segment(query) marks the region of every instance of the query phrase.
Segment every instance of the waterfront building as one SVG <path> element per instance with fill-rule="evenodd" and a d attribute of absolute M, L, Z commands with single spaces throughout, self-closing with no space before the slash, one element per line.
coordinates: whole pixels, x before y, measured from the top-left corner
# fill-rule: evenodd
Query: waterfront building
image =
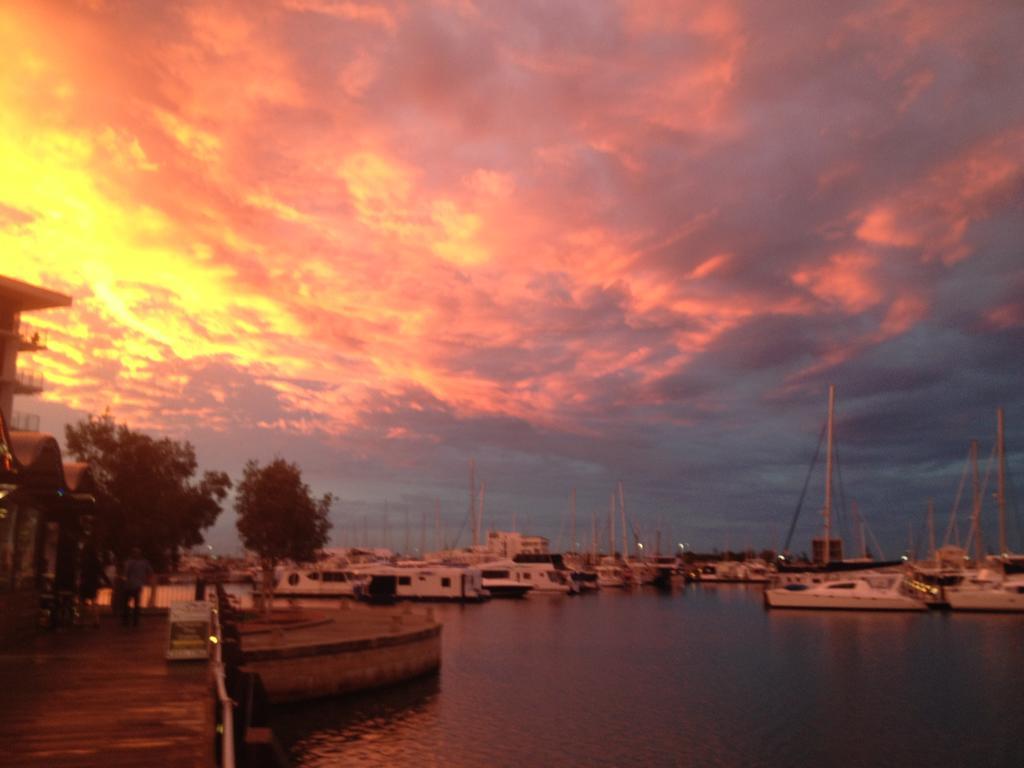
<path fill-rule="evenodd" d="M 489 531 L 487 537 L 487 549 L 491 552 L 510 559 L 519 554 L 549 554 L 549 540 L 541 536 L 525 536 L 518 532 L 500 531 Z"/>
<path fill-rule="evenodd" d="M 64 463 L 58 443 L 52 436 L 38 431 L 38 420 L 13 413 L 13 396 L 37 394 L 42 391 L 42 378 L 17 369 L 18 353 L 45 349 L 45 340 L 38 332 L 29 332 L 21 326 L 20 315 L 25 311 L 70 305 L 71 297 L 0 276 L 0 646 L 11 645 L 29 638 L 39 623 L 52 624 L 69 619 L 76 594 L 80 548 L 94 508 L 94 483 L 87 464 Z"/>
<path fill-rule="evenodd" d="M 46 334 L 23 325 L 21 318 L 22 313 L 50 308 L 71 306 L 71 297 L 0 275 L 0 411 L 12 431 L 38 431 L 38 418 L 30 414 L 13 412 L 13 400 L 15 395 L 34 395 L 42 392 L 44 385 L 43 376 L 29 369 L 18 370 L 18 354 L 46 350 Z"/>

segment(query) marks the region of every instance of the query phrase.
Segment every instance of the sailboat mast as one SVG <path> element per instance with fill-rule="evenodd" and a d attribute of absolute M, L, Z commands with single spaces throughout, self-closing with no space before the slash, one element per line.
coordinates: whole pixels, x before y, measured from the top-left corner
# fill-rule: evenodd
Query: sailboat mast
<path fill-rule="evenodd" d="M 628 543 L 627 534 L 626 515 L 624 505 L 624 498 L 622 481 L 618 481 L 618 491 L 619 503 L 621 518 L 623 556 L 624 560 L 628 560 Z"/>
<path fill-rule="evenodd" d="M 972 440 L 970 446 L 970 456 L 972 479 L 972 536 L 974 540 L 976 564 L 980 564 L 983 554 L 982 538 L 980 528 L 981 498 L 978 458 L 978 444 L 976 440 Z"/>
<path fill-rule="evenodd" d="M 440 504 L 439 499 L 435 499 L 434 511 L 435 513 L 435 530 L 434 543 L 435 551 L 441 551 L 442 547 L 440 514 Z"/>
<path fill-rule="evenodd" d="M 831 520 L 833 461 L 833 428 L 835 393 L 835 385 L 829 384 L 827 434 L 826 474 L 825 481 L 825 500 L 823 512 L 824 522 L 824 552 L 823 557 L 826 564 L 831 561 Z"/>
<path fill-rule="evenodd" d="M 597 511 L 592 509 L 592 553 L 593 563 L 597 564 L 597 535 L 596 512 Z"/>
<path fill-rule="evenodd" d="M 609 535 L 609 554 L 613 559 L 615 556 L 615 549 L 616 545 L 615 538 L 615 523 L 616 501 L 615 493 L 613 492 L 610 498 Z"/>
<path fill-rule="evenodd" d="M 405 540 L 403 553 L 404 557 L 408 558 L 410 553 L 411 545 L 410 513 L 407 507 L 405 510 Z"/>
<path fill-rule="evenodd" d="M 1005 492 L 1006 474 L 1004 424 L 1004 413 L 1002 408 L 997 408 L 997 447 L 998 477 L 997 498 L 999 522 L 999 542 L 1000 554 L 1005 556 L 1008 552 L 1006 525 Z"/>
<path fill-rule="evenodd" d="M 576 490 L 574 487 L 571 491 L 571 501 L 570 505 L 571 519 L 571 549 L 574 553 L 577 549 L 576 524 Z"/>
<path fill-rule="evenodd" d="M 469 469 L 469 515 L 472 527 L 472 544 L 474 547 L 478 544 L 479 534 L 476 505 L 475 459 L 471 459 Z"/>
<path fill-rule="evenodd" d="M 483 525 L 485 502 L 486 483 L 482 481 L 479 496 L 479 501 L 477 513 L 477 523 L 478 539 L 483 533 Z"/>
<path fill-rule="evenodd" d="M 928 517 L 927 517 L 929 536 L 930 558 L 937 566 L 936 553 L 936 545 L 934 523 L 934 501 L 929 498 L 928 507 Z"/>

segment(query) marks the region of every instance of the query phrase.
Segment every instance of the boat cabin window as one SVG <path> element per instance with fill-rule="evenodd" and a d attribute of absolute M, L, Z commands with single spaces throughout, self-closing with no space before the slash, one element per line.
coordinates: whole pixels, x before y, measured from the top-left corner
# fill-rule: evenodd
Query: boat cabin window
<path fill-rule="evenodd" d="M 398 579 L 398 584 L 405 586 L 411 585 L 411 577 L 407 576 L 400 576 Z"/>
<path fill-rule="evenodd" d="M 523 577 L 528 580 L 532 579 L 532 575 L 529 573 L 525 573 L 524 572 Z"/>
<path fill-rule="evenodd" d="M 312 580 L 318 580 L 320 576 L 319 572 L 313 572 L 309 572 L 307 575 L 308 578 Z"/>
<path fill-rule="evenodd" d="M 299 575 L 296 573 L 291 573 L 288 578 L 288 583 L 293 586 L 297 585 L 299 581 Z"/>
<path fill-rule="evenodd" d="M 505 579 L 509 578 L 509 572 L 501 570 L 486 570 L 482 572 L 482 578 L 495 579 Z"/>
<path fill-rule="evenodd" d="M 834 584 L 827 587 L 830 589 L 851 589 L 855 588 L 855 584 L 852 582 L 848 582 L 844 583 Z"/>
<path fill-rule="evenodd" d="M 451 585 L 451 579 L 448 577 L 442 577 L 441 582 L 441 586 L 444 587 L 450 587 Z"/>
<path fill-rule="evenodd" d="M 346 574 L 342 572 L 323 572 L 323 582 L 342 582 L 346 581 Z"/>

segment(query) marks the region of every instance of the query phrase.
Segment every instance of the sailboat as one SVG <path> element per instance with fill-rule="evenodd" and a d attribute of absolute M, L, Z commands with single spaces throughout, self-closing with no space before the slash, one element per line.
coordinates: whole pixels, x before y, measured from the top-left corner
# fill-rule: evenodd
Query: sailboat
<path fill-rule="evenodd" d="M 999 520 L 999 554 L 987 560 L 971 579 L 966 579 L 959 585 L 947 587 L 945 591 L 946 600 L 953 610 L 972 611 L 1024 612 L 1024 555 L 1009 554 L 1006 531 L 1006 474 L 1004 420 L 1003 411 L 1000 407 L 997 411 L 997 439 L 996 450 L 998 466 L 997 500 Z M 979 538 L 977 542 L 980 551 L 980 530 L 976 512 L 975 524 L 976 534 Z"/>
<path fill-rule="evenodd" d="M 823 538 L 813 540 L 816 565 L 798 572 L 780 563 L 780 571 L 764 594 L 766 605 L 773 608 L 884 610 L 926 610 L 924 603 L 907 594 L 902 573 L 898 572 L 883 573 L 878 570 L 883 564 L 859 559 L 853 563 L 842 560 L 842 540 L 832 538 L 832 482 L 834 447 L 835 385 L 829 385 L 827 439 Z"/>

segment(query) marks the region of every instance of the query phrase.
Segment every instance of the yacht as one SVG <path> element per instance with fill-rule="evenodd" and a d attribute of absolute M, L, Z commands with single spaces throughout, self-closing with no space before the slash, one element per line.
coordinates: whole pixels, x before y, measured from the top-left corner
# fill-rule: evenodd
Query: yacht
<path fill-rule="evenodd" d="M 763 560 L 750 560 L 748 561 L 723 561 L 704 563 L 697 572 L 699 581 L 704 582 L 735 583 L 768 583 L 771 573 L 769 568 Z"/>
<path fill-rule="evenodd" d="M 1002 574 L 982 568 L 975 578 L 963 581 L 960 585 L 946 587 L 944 591 L 946 601 L 953 610 L 968 611 L 1011 612 L 1024 612 L 1024 574 L 1016 573 Z"/>
<path fill-rule="evenodd" d="M 922 611 L 928 609 L 924 602 L 908 594 L 901 573 L 864 573 L 855 575 L 839 573 L 824 574 L 814 581 L 795 580 L 782 586 L 765 589 L 765 603 L 772 608 L 794 608 L 848 610 L 883 610 Z"/>
<path fill-rule="evenodd" d="M 624 575 L 621 567 L 617 565 L 605 564 L 596 566 L 597 582 L 600 588 L 622 588 L 628 586 L 628 582 Z"/>
<path fill-rule="evenodd" d="M 572 572 L 565 568 L 561 554 L 529 554 L 519 553 L 513 559 L 513 564 L 521 582 L 530 585 L 534 588 L 535 593 L 562 594 L 579 594 L 581 585 L 571 577 Z"/>
<path fill-rule="evenodd" d="M 504 560 L 481 564 L 482 585 L 493 598 L 522 598 L 534 589 L 534 584 L 521 581 L 521 575 L 512 561 Z"/>
<path fill-rule="evenodd" d="M 400 600 L 479 602 L 487 599 L 491 596 L 483 586 L 481 568 L 425 564 L 421 566 L 405 567 L 387 566 L 372 568 L 367 571 L 367 581 L 357 592 L 357 596 L 370 602 L 389 603 Z"/>
<path fill-rule="evenodd" d="M 280 567 L 275 571 L 274 592 L 275 597 L 320 598 L 355 597 L 359 587 L 367 581 L 366 575 L 350 568 L 334 568 L 313 565 L 305 567 L 298 566 Z"/>

